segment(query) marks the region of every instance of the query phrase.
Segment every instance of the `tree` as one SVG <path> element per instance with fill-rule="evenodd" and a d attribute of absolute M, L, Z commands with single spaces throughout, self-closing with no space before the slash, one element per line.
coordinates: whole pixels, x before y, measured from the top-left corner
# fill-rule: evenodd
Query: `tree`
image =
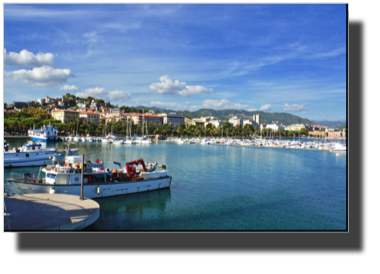
<path fill-rule="evenodd" d="M 67 98 L 71 97 L 70 93 L 66 93 L 65 97 Z"/>

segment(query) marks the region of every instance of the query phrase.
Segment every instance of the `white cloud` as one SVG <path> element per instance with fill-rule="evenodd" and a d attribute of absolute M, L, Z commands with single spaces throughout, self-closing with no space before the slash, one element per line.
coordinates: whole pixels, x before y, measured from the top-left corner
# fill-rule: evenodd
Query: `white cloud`
<path fill-rule="evenodd" d="M 85 98 L 89 96 L 96 98 L 101 98 L 107 101 L 125 101 L 130 100 L 131 96 L 132 95 L 126 92 L 117 90 L 113 91 L 109 91 L 104 88 L 101 88 L 97 87 L 95 88 L 90 88 L 76 94 L 77 97 L 80 97 Z"/>
<path fill-rule="evenodd" d="M 297 104 L 289 105 L 286 103 L 284 106 L 284 110 L 291 111 L 304 111 L 304 105 L 305 107 L 308 103 Z"/>
<path fill-rule="evenodd" d="M 247 108 L 250 106 L 238 103 L 234 103 L 230 101 L 223 99 L 219 101 L 220 100 L 215 100 L 209 99 L 204 101 L 203 100 L 202 106 L 206 108 L 219 109 L 240 109 Z"/>
<path fill-rule="evenodd" d="M 11 78 L 14 81 L 30 84 L 33 86 L 39 86 L 48 87 L 57 85 L 65 83 L 68 79 L 75 76 L 70 69 L 55 69 L 48 66 L 44 66 L 39 68 L 33 68 L 33 70 L 23 70 L 25 69 L 9 72 L 4 72 L 5 77 Z"/>
<path fill-rule="evenodd" d="M 20 51 L 20 53 L 12 52 L 7 53 L 6 49 L 4 47 L 4 65 L 13 66 L 26 66 L 39 67 L 52 64 L 54 59 L 54 55 L 51 53 L 41 53 L 41 52 L 35 55 L 31 52 L 28 51 L 24 49 L 25 50 Z"/>
<path fill-rule="evenodd" d="M 180 107 L 182 106 L 177 103 L 158 102 L 150 102 L 150 105 L 156 107 L 161 108 L 165 108 L 169 109 L 171 108 L 178 109 L 182 108 Z"/>
<path fill-rule="evenodd" d="M 69 91 L 75 91 L 79 90 L 78 87 L 77 87 L 74 85 L 69 86 L 71 85 L 65 85 L 62 87 L 60 87 L 60 90 Z"/>
<path fill-rule="evenodd" d="M 101 25 L 101 28 L 104 29 L 110 29 L 117 30 L 123 33 L 127 31 L 128 30 L 135 29 L 139 29 L 141 26 L 140 22 L 136 22 L 131 24 L 122 24 L 115 22 L 111 23 L 108 23 Z"/>
<path fill-rule="evenodd" d="M 346 48 L 344 47 L 340 48 L 338 48 L 330 51 L 328 52 L 320 53 L 313 55 L 317 58 L 329 57 L 333 57 L 343 54 L 347 53 L 346 52 Z"/>
<path fill-rule="evenodd" d="M 165 75 L 165 76 L 160 77 L 160 83 L 154 83 L 149 86 L 149 88 L 152 92 L 157 93 L 163 95 L 180 95 L 184 97 L 187 97 L 195 94 L 206 93 L 211 93 L 212 89 L 208 89 L 202 86 L 189 86 L 184 82 L 180 82 L 179 80 L 175 80 L 174 83 L 170 78 L 169 80 L 169 76 Z"/>
<path fill-rule="evenodd" d="M 261 106 L 260 110 L 263 111 L 268 111 L 272 110 L 272 106 L 269 104 Z"/>

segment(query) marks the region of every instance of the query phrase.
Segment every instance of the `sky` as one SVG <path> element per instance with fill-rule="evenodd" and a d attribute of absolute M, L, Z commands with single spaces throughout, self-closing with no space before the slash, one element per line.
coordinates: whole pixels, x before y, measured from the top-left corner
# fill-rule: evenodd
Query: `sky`
<path fill-rule="evenodd" d="M 4 102 L 39 100 L 46 97 L 60 97 L 68 92 L 77 96 L 101 98 L 121 106 L 142 106 L 194 111 L 200 108 L 258 110 L 269 112 L 284 112 L 314 120 L 346 120 L 346 6 L 342 4 L 273 4 L 269 5 L 249 4 L 186 4 L 178 5 L 170 4 L 72 5 L 24 4 L 20 5 L 4 4 Z"/>

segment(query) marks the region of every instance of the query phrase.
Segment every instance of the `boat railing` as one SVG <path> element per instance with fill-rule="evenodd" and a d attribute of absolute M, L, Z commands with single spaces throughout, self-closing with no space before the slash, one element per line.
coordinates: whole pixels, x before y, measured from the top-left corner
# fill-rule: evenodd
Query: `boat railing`
<path fill-rule="evenodd" d="M 20 179 L 24 178 L 24 174 L 20 173 L 10 173 L 11 179 Z"/>
<path fill-rule="evenodd" d="M 19 182 L 26 183 L 40 183 L 44 181 L 38 178 L 25 178 L 24 175 L 26 174 L 18 173 L 10 173 L 11 179 L 14 180 L 18 180 Z"/>

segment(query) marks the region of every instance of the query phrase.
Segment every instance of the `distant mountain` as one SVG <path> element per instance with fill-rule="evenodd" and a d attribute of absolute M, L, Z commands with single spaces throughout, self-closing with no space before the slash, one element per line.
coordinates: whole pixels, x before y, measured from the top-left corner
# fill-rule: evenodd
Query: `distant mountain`
<path fill-rule="evenodd" d="M 346 121 L 333 121 L 323 120 L 321 121 L 314 121 L 317 123 L 321 125 L 323 125 L 333 127 L 337 127 L 341 126 L 346 125 Z"/>
<path fill-rule="evenodd" d="M 259 111 L 250 111 L 231 109 L 222 110 L 206 109 L 200 109 L 196 111 L 184 111 L 163 109 L 154 107 L 149 107 L 139 106 L 135 108 L 143 108 L 167 113 L 172 112 L 183 115 L 190 118 L 199 118 L 209 116 L 217 117 L 222 121 L 228 121 L 232 117 L 237 116 L 244 119 L 252 119 L 253 115 L 260 115 L 260 123 L 269 124 L 274 123 L 286 125 L 297 124 L 305 124 L 314 125 L 319 123 L 303 118 L 287 113 L 282 113 L 272 112 L 274 113 Z"/>

